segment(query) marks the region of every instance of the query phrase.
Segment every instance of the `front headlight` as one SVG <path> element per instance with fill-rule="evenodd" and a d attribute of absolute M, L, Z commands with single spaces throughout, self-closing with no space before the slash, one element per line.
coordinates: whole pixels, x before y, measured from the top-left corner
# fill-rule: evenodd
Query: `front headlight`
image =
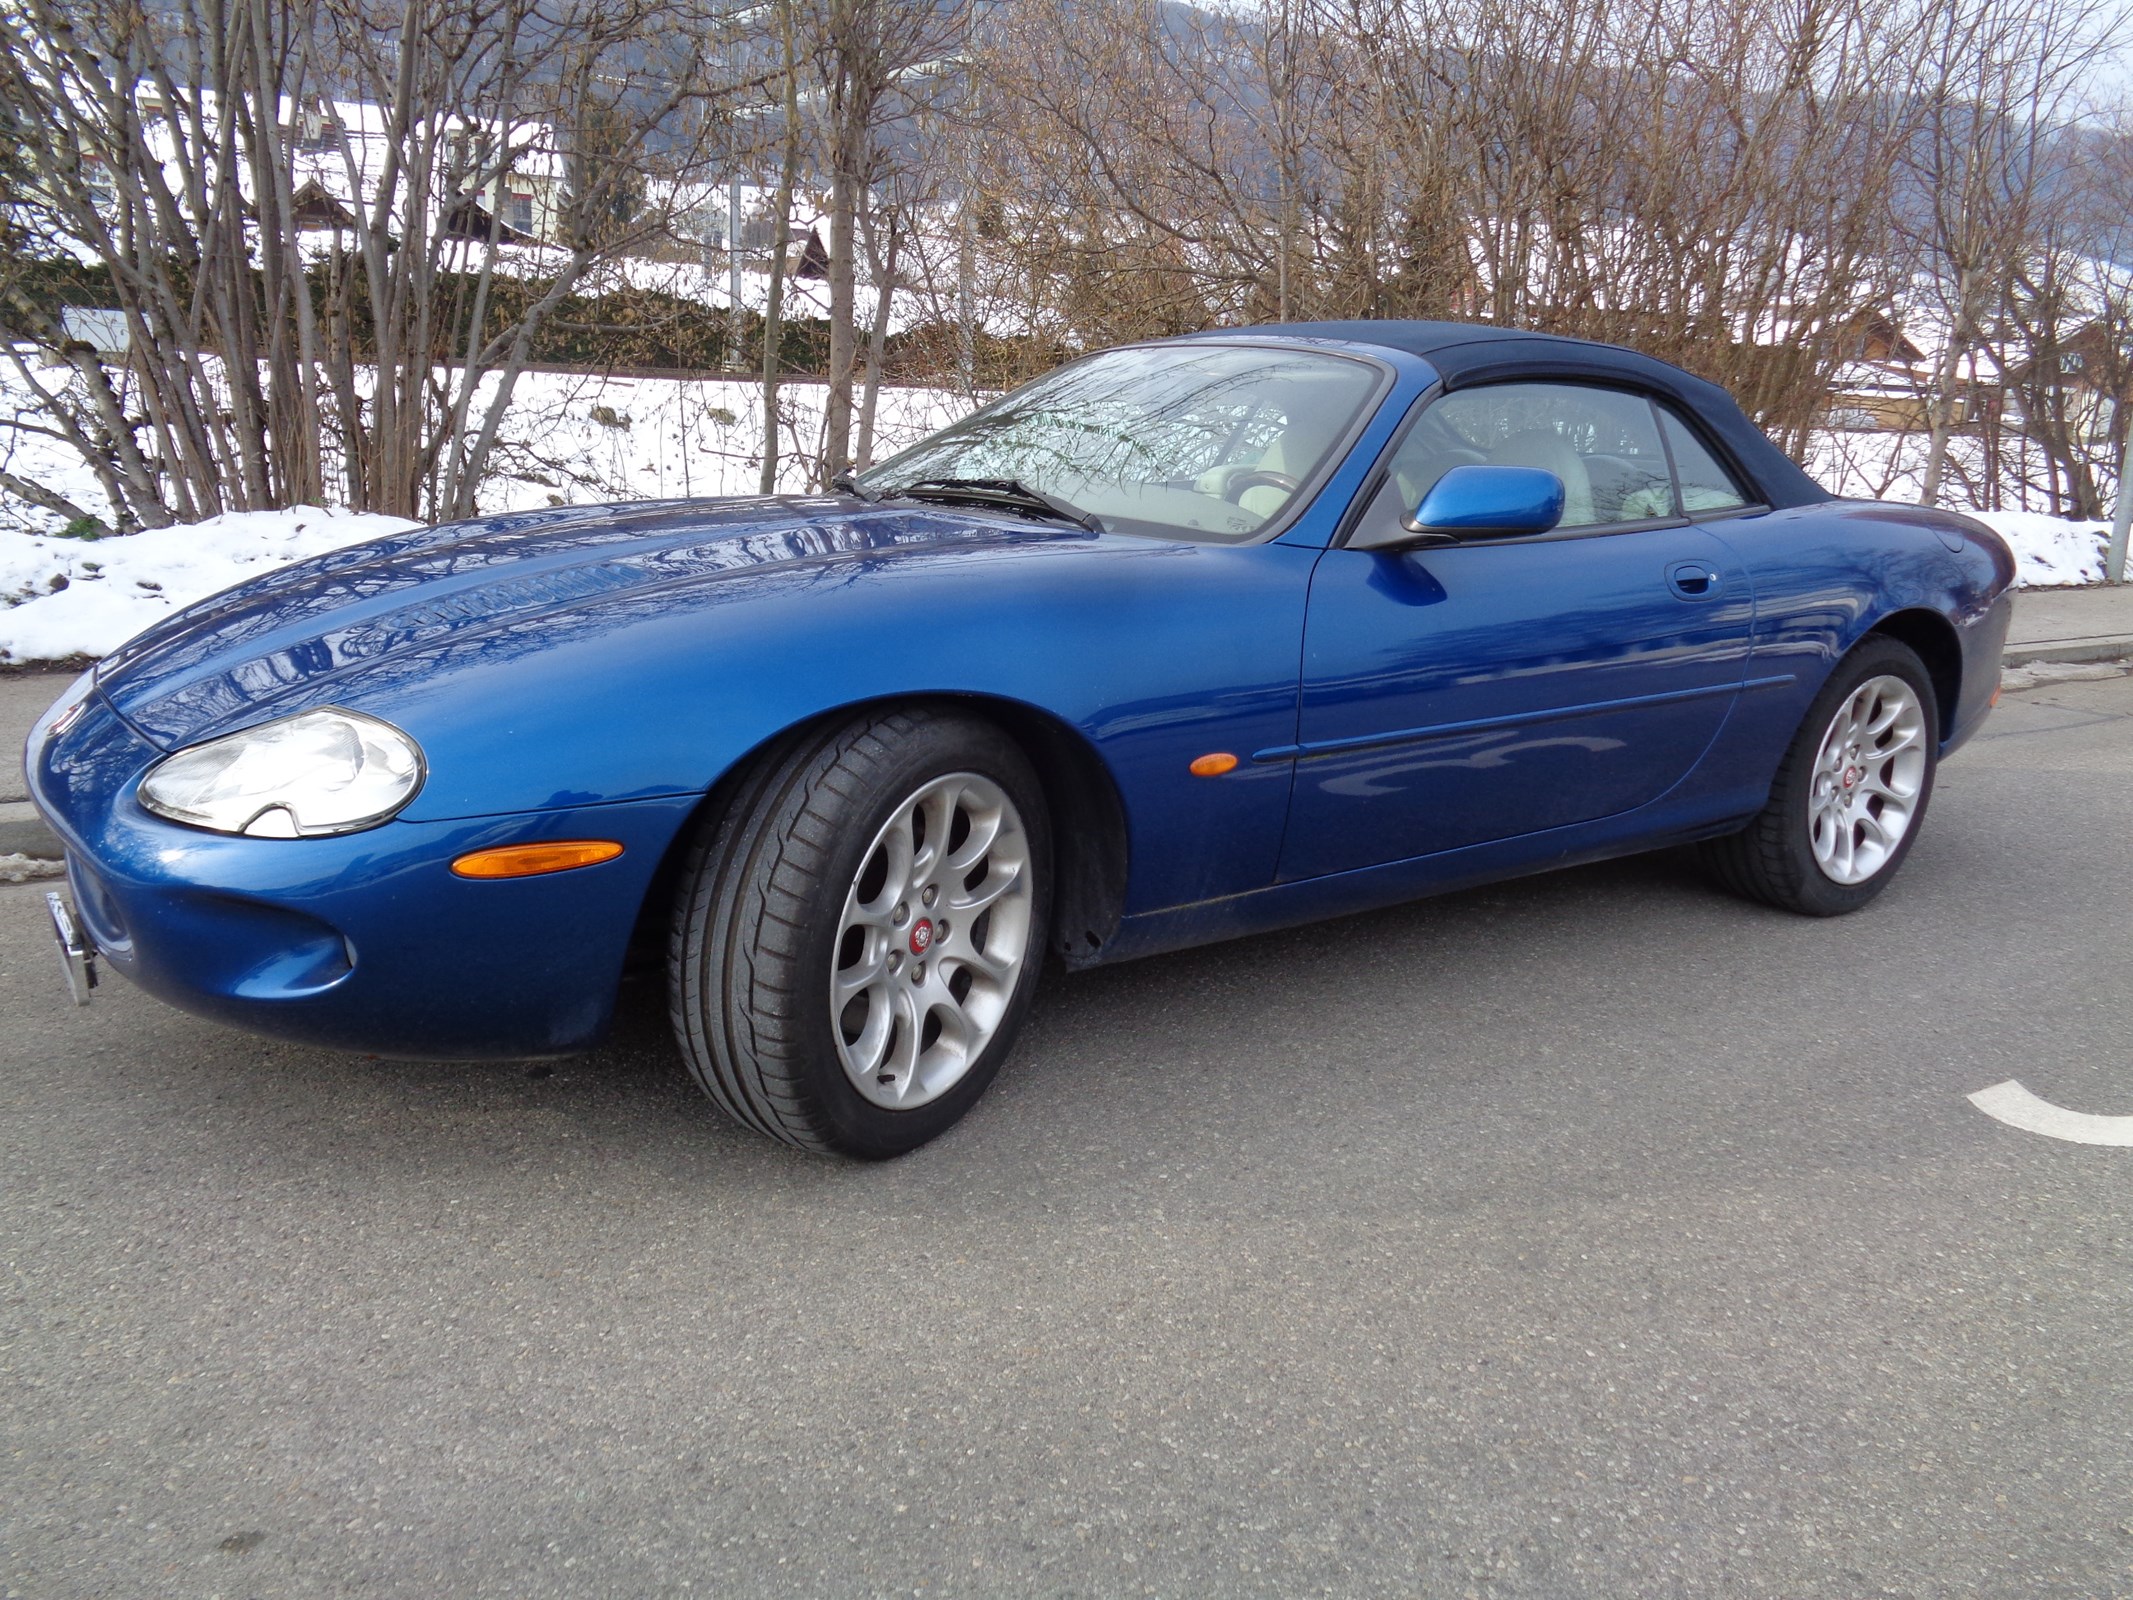
<path fill-rule="evenodd" d="M 222 833 L 274 838 L 293 838 L 347 833 L 382 823 L 402 809 L 422 785 L 425 764 L 419 747 L 402 731 L 374 717 L 336 709 L 317 709 L 223 736 L 173 754 L 149 770 L 138 793 L 145 808 L 173 820 Z"/>

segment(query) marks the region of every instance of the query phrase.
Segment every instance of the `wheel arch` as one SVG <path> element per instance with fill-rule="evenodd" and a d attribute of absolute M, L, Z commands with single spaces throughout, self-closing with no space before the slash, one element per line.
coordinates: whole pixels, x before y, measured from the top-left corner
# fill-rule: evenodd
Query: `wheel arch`
<path fill-rule="evenodd" d="M 1054 863 L 1051 945 L 1070 968 L 1092 964 L 1117 927 L 1124 903 L 1130 859 L 1124 804 L 1116 780 L 1100 754 L 1081 732 L 1043 708 L 1002 697 L 960 692 L 930 694 L 900 694 L 850 702 L 815 713 L 764 738 L 727 767 L 676 832 L 650 882 L 640 907 L 632 940 L 640 969 L 648 968 L 655 953 L 662 953 L 681 866 L 698 831 L 728 804 L 750 770 L 817 732 L 866 714 L 893 708 L 931 707 L 989 720 L 1013 738 L 1036 769 L 1051 808 Z"/>
<path fill-rule="evenodd" d="M 1922 660 L 1932 681 L 1938 706 L 1940 740 L 1945 743 L 1957 725 L 1957 706 L 1963 678 L 1963 657 L 1959 637 L 1949 619 L 1930 609 L 1907 608 L 1880 619 L 1864 637 L 1887 637 L 1910 648 Z"/>

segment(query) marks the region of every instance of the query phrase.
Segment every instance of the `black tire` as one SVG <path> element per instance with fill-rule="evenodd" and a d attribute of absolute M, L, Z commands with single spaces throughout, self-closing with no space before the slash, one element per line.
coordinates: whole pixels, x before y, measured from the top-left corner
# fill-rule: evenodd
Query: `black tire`
<path fill-rule="evenodd" d="M 906 1154 L 950 1128 L 983 1093 L 1009 1052 L 1033 997 L 1047 939 L 1051 858 L 1048 814 L 1035 772 L 1015 742 L 985 721 L 921 708 L 882 711 L 805 735 L 762 758 L 696 838 L 684 863 L 669 944 L 669 1014 L 686 1063 L 705 1093 L 741 1124 L 806 1150 L 875 1160 Z M 1033 877 L 1028 949 L 1002 1019 L 959 1081 L 931 1102 L 911 1109 L 885 1109 L 858 1094 L 841 1063 L 828 992 L 844 900 L 876 836 L 902 799 L 935 777 L 974 771 L 1004 789 L 1023 819 Z"/>
<path fill-rule="evenodd" d="M 1877 896 L 1900 869 L 1922 827 L 1937 771 L 1940 713 L 1931 677 L 1915 652 L 1895 640 L 1874 635 L 1861 642 L 1841 661 L 1810 707 L 1777 772 L 1767 805 L 1743 831 L 1704 843 L 1701 859 L 1720 884 L 1738 895 L 1801 914 L 1827 917 L 1856 911 Z M 1849 697 L 1870 679 L 1885 675 L 1899 678 L 1915 692 L 1923 708 L 1926 731 L 1924 771 L 1908 827 L 1879 869 L 1859 883 L 1843 884 L 1826 875 L 1817 864 L 1810 841 L 1809 810 L 1816 758 L 1833 719 Z"/>

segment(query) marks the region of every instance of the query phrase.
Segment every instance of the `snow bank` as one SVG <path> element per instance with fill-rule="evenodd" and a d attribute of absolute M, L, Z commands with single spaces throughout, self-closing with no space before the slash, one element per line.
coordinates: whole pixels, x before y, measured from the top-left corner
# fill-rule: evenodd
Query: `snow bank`
<path fill-rule="evenodd" d="M 417 525 L 401 518 L 302 507 L 281 511 L 224 514 L 204 522 L 91 541 L 0 530 L 0 661 L 21 662 L 103 655 L 176 609 L 275 567 Z"/>
<path fill-rule="evenodd" d="M 2087 584 L 2103 582 L 2110 525 L 2104 522 L 2075 522 L 2038 513 L 2016 511 L 1980 512 L 1966 513 L 1994 528 L 2008 542 L 2017 559 L 2017 585 L 2028 587 Z"/>

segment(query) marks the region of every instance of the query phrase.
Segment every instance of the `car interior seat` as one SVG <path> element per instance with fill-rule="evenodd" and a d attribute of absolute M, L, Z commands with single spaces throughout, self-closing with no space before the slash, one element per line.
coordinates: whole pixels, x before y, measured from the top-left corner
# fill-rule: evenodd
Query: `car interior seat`
<path fill-rule="evenodd" d="M 1486 465 L 1489 458 L 1479 450 L 1458 446 L 1447 446 L 1394 459 L 1391 476 L 1398 492 L 1403 515 L 1411 515 L 1438 480 L 1457 465 Z"/>
<path fill-rule="evenodd" d="M 1340 407 L 1318 403 L 1323 385 L 1301 380 L 1283 384 L 1278 390 L 1264 396 L 1261 403 L 1279 412 L 1284 421 L 1254 461 L 1225 463 L 1200 473 L 1192 482 L 1198 492 L 1227 498 L 1238 480 L 1252 473 L 1277 473 L 1300 481 L 1317 466 L 1348 418 Z M 1236 494 L 1234 502 L 1242 511 L 1264 523 L 1284 509 L 1296 491 L 1260 482 Z"/>
<path fill-rule="evenodd" d="M 1676 514 L 1671 478 L 1657 458 L 1614 455 L 1594 455 L 1583 458 L 1593 490 L 1595 515 L 1602 522 L 1643 520 L 1668 517 Z"/>
<path fill-rule="evenodd" d="M 1261 483 L 1246 489 L 1236 498 L 1239 507 L 1262 521 L 1272 518 L 1285 506 L 1293 492 L 1272 484 Z M 1293 423 L 1271 441 L 1252 470 L 1281 473 L 1293 477 L 1302 476 L 1290 463 L 1293 455 L 1308 461 L 1313 453 L 1299 450 L 1292 451 L 1291 441 L 1296 429 Z"/>
<path fill-rule="evenodd" d="M 1562 436 L 1549 428 L 1529 428 L 1510 436 L 1488 453 L 1493 464 L 1534 468 L 1554 474 L 1564 485 L 1564 508 L 1558 526 L 1572 527 L 1592 525 L 1595 521 L 1592 486 L 1583 460 Z"/>

